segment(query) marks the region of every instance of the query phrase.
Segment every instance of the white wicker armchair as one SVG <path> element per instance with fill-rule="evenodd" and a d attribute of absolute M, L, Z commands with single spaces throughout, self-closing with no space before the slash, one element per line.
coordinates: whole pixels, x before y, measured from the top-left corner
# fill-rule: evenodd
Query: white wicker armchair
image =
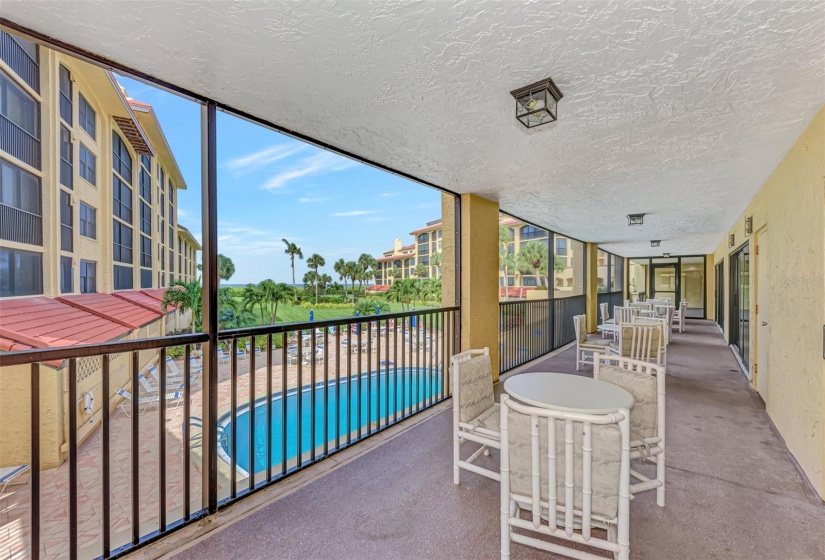
<path fill-rule="evenodd" d="M 576 370 L 579 370 L 581 364 L 593 364 L 592 359 L 589 359 L 586 354 L 592 354 L 596 352 L 605 352 L 611 343 L 610 339 L 593 336 L 589 336 L 586 331 L 586 315 L 578 315 L 573 317 L 576 340 Z"/>
<path fill-rule="evenodd" d="M 583 559 L 601 559 L 605 557 L 583 549 L 580 545 L 614 553 L 615 558 L 625 560 L 629 559 L 630 437 L 630 412 L 625 409 L 612 414 L 594 415 L 527 406 L 501 395 L 501 560 L 510 559 L 510 543 L 515 542 L 566 556 Z M 607 530 L 607 538 L 600 538 L 592 533 L 594 528 Z M 577 545 L 569 547 L 546 539 L 551 537 Z"/>
<path fill-rule="evenodd" d="M 654 362 L 663 366 L 666 362 L 666 349 L 663 323 L 654 319 L 636 317 L 633 324 L 620 326 L 618 338 L 618 342 L 610 346 L 609 353 L 623 357 L 646 362 Z"/>
<path fill-rule="evenodd" d="M 495 480 L 500 480 L 500 473 L 478 466 L 475 462 L 481 454 L 489 455 L 489 447 L 500 449 L 499 406 L 495 401 L 489 347 L 481 350 L 470 350 L 451 356 L 451 381 L 453 404 L 453 454 L 454 484 L 460 484 L 460 469 L 465 469 Z M 461 459 L 461 444 L 465 441 L 472 441 L 482 446 L 466 459 Z"/>
<path fill-rule="evenodd" d="M 666 395 L 665 386 L 666 370 L 664 366 L 617 356 L 610 356 L 595 354 L 594 359 L 594 378 L 619 386 L 631 393 L 634 398 L 634 405 L 630 413 L 630 458 L 648 460 L 656 464 L 656 478 L 652 480 L 631 468 L 630 473 L 636 483 L 631 485 L 630 490 L 632 494 L 657 489 L 657 504 L 664 508 L 665 498 L 665 404 Z"/>

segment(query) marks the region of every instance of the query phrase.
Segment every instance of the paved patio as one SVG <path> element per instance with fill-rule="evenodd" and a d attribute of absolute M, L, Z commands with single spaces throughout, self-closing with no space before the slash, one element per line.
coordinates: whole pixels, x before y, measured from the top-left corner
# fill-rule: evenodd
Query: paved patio
<path fill-rule="evenodd" d="M 793 459 L 767 417 L 761 400 L 750 388 L 713 322 L 690 320 L 685 334 L 676 334 L 669 351 L 667 396 L 669 449 L 667 507 L 657 508 L 654 493 L 640 494 L 631 504 L 631 556 L 636 559 L 758 558 L 789 559 L 825 558 L 825 506 L 798 472 Z M 452 485 L 451 446 L 451 410 L 443 411 L 378 448 L 239 521 L 209 535 L 176 556 L 179 560 L 222 558 L 337 559 L 497 558 L 499 553 L 499 489 L 497 483 L 472 474 L 463 474 L 461 486 Z M 572 349 L 530 365 L 524 369 L 575 373 Z M 514 543 L 513 560 L 554 557 Z"/>

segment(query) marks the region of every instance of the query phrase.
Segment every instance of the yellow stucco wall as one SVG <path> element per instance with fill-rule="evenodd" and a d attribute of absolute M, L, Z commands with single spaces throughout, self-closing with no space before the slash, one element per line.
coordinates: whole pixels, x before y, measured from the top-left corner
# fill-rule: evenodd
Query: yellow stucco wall
<path fill-rule="evenodd" d="M 758 351 L 757 328 L 757 258 L 754 249 L 758 232 L 766 227 L 769 233 L 767 247 L 760 247 L 760 256 L 767 257 L 768 297 L 770 301 L 769 342 L 768 364 L 759 364 L 758 371 L 767 369 L 766 406 L 769 415 L 820 496 L 825 496 L 825 361 L 823 357 L 823 326 L 825 322 L 825 181 L 825 108 L 822 108 L 718 246 L 711 260 L 713 264 L 725 259 L 725 336 L 728 337 L 730 291 L 729 280 L 729 255 L 747 240 L 751 245 L 750 304 L 750 365 L 757 364 Z M 713 316 L 712 285 L 713 265 L 709 269 L 709 316 Z M 747 238 L 745 234 L 745 216 L 753 216 L 753 234 Z M 735 248 L 728 248 L 728 236 L 735 234 Z M 751 377 L 755 388 L 759 388 L 759 372 Z"/>
<path fill-rule="evenodd" d="M 498 284 L 499 272 L 498 234 L 499 208 L 497 203 L 474 195 L 461 195 L 461 335 L 462 350 L 489 347 L 494 381 L 499 378 L 499 365 Z"/>
<path fill-rule="evenodd" d="M 598 269 L 597 265 L 598 255 L 598 245 L 595 243 L 587 243 L 585 250 L 587 260 L 585 292 L 586 296 L 586 324 L 588 333 L 596 332 L 598 324 Z"/>

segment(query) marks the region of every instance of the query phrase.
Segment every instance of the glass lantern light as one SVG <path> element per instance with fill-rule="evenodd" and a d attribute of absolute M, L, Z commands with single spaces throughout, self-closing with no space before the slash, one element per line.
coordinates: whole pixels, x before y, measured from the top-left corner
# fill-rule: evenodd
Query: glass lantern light
<path fill-rule="evenodd" d="M 532 84 L 510 92 L 516 100 L 516 119 L 527 128 L 531 128 L 558 120 L 557 103 L 564 96 L 550 78 Z"/>

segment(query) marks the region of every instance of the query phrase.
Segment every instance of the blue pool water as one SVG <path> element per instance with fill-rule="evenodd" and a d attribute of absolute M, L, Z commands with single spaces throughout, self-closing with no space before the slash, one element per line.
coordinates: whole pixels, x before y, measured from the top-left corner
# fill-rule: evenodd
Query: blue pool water
<path fill-rule="evenodd" d="M 430 371 L 413 368 L 398 368 L 396 386 L 396 375 L 391 365 L 389 377 L 385 371 L 368 374 L 362 374 L 360 381 L 352 377 L 352 386 L 348 388 L 346 379 L 341 379 L 338 396 L 336 400 L 336 380 L 328 383 L 328 403 L 324 406 L 324 382 L 316 384 L 314 391 L 315 436 L 313 441 L 311 430 L 311 411 L 310 386 L 303 387 L 301 405 L 301 453 L 324 444 L 324 422 L 326 422 L 328 441 L 334 445 L 337 430 L 341 442 L 346 443 L 346 433 L 356 431 L 360 422 L 362 434 L 366 433 L 368 424 L 375 424 L 380 418 L 382 424 L 398 410 L 399 418 L 404 409 L 425 403 L 428 399 L 440 397 L 442 389 L 441 368 L 434 368 Z M 292 459 L 298 455 L 298 400 L 297 389 L 287 390 L 286 405 L 286 459 Z M 255 457 L 254 471 L 257 472 L 266 468 L 266 400 L 260 398 L 255 404 L 255 430 L 254 437 Z M 236 430 L 237 436 L 236 465 L 244 471 L 249 473 L 249 406 L 243 406 L 236 414 Z M 282 397 L 280 393 L 272 397 L 271 452 L 272 465 L 280 465 L 282 458 Z M 226 435 L 221 441 L 220 448 L 227 461 L 231 453 L 231 417 L 228 413 L 219 423 Z M 358 416 L 358 394 L 361 402 L 360 420 Z"/>

